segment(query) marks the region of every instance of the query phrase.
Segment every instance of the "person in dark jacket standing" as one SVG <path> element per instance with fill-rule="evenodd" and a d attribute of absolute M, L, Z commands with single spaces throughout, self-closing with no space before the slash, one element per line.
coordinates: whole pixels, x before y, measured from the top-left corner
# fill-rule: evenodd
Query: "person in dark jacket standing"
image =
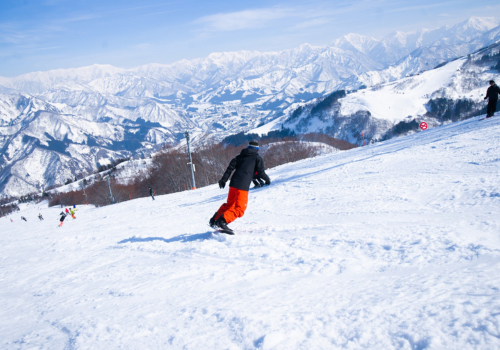
<path fill-rule="evenodd" d="M 486 118 L 489 118 L 493 116 L 496 111 L 496 107 L 498 100 L 498 96 L 500 93 L 500 89 L 495 83 L 493 80 L 489 80 L 490 86 L 487 90 L 486 95 L 484 98 L 485 100 L 488 99 L 487 114 Z"/>
<path fill-rule="evenodd" d="M 271 181 L 264 169 L 264 162 L 261 156 L 258 154 L 259 146 L 257 141 L 251 141 L 247 149 L 243 149 L 239 155 L 232 159 L 227 169 L 219 182 L 219 186 L 222 190 L 234 170 L 229 187 L 229 192 L 227 202 L 223 204 L 210 220 L 210 226 L 216 226 L 222 229 L 225 233 L 233 234 L 233 231 L 226 225 L 243 216 L 247 206 L 248 198 L 248 192 L 253 178 L 256 173 L 264 180 L 266 185 L 270 185 Z"/>
<path fill-rule="evenodd" d="M 154 196 L 154 192 L 152 188 L 151 187 L 147 187 L 149 188 L 150 197 L 151 196 L 153 200 L 155 200 Z"/>

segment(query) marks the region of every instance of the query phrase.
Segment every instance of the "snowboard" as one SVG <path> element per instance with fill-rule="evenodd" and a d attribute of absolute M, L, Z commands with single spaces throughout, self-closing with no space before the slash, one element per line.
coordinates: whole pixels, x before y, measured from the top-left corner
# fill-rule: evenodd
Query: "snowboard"
<path fill-rule="evenodd" d="M 254 191 L 262 189 L 269 186 L 270 185 L 264 185 L 260 186 L 254 186 L 249 189 L 250 191 Z"/>
<path fill-rule="evenodd" d="M 215 231 L 220 233 L 224 233 L 228 235 L 234 235 L 234 232 L 232 231 L 226 230 L 219 228 L 218 227 Z"/>
<path fill-rule="evenodd" d="M 230 235 L 234 235 L 234 232 L 233 231 L 225 230 L 219 227 L 215 226 L 212 226 L 208 225 L 214 230 L 216 231 L 214 232 L 224 233 Z"/>
<path fill-rule="evenodd" d="M 490 119 L 496 115 L 494 115 L 490 117 L 485 117 L 480 119 L 480 121 Z"/>

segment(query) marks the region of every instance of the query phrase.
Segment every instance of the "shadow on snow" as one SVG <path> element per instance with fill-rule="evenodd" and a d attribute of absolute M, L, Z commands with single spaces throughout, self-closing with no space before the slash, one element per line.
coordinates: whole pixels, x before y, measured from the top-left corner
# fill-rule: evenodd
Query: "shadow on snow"
<path fill-rule="evenodd" d="M 134 236 L 130 238 L 119 241 L 118 244 L 131 243 L 138 243 L 156 241 L 161 241 L 167 243 L 177 242 L 181 242 L 185 243 L 186 242 L 201 241 L 213 238 L 212 232 L 208 231 L 208 232 L 190 235 L 182 235 L 166 239 L 162 237 L 136 237 Z"/>

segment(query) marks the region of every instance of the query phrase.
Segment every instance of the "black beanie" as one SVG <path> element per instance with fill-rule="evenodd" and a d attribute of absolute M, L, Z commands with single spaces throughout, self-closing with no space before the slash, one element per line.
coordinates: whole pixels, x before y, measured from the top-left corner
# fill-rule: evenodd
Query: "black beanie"
<path fill-rule="evenodd" d="M 495 84 L 495 81 L 494 80 L 490 80 L 489 82 L 491 85 L 491 83 Z"/>
<path fill-rule="evenodd" d="M 257 147 L 258 149 L 259 145 L 258 142 L 255 140 L 253 140 L 249 142 L 249 146 L 253 147 Z"/>

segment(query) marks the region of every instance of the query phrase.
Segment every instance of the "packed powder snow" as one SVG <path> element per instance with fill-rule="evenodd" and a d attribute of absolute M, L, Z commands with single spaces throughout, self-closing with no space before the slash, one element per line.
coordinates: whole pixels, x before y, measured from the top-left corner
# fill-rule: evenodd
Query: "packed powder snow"
<path fill-rule="evenodd" d="M 230 225 L 236 236 L 218 234 L 208 227 L 208 220 L 228 194 L 215 185 L 193 191 L 139 199 L 105 207 L 77 206 L 76 219 L 67 216 L 63 226 L 58 228 L 60 208 L 46 208 L 35 205 L 23 206 L 21 212 L 0 219 L 0 349 L 338 349 L 491 349 L 500 347 L 500 140 L 500 119 L 496 117 L 482 121 L 476 118 L 365 147 L 287 164 L 268 171 L 272 185 L 251 191 L 246 215 Z M 36 219 L 40 212 L 45 220 Z"/>

